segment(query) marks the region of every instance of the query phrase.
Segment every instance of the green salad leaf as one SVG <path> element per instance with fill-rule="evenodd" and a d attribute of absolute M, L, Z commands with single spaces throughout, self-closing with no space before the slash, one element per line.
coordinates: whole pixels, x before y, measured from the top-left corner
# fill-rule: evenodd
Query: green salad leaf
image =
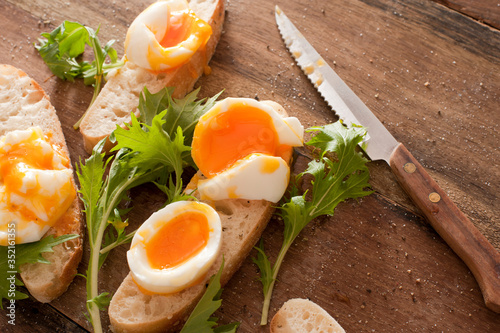
<path fill-rule="evenodd" d="M 26 263 L 38 263 L 51 264 L 48 260 L 42 257 L 42 253 L 53 252 L 53 247 L 66 241 L 79 237 L 78 235 L 71 234 L 60 236 L 55 238 L 51 235 L 44 238 L 36 242 L 16 245 L 11 247 L 7 246 L 0 246 L 0 302 L 4 299 L 11 299 L 18 300 L 28 298 L 28 295 L 11 288 L 11 283 L 14 282 L 15 286 L 23 286 L 22 281 L 17 277 L 20 270 L 20 266 Z"/>
<path fill-rule="evenodd" d="M 181 333 L 210 333 L 235 332 L 239 325 L 239 323 L 233 323 L 215 328 L 213 327 L 217 325 L 217 318 L 211 316 L 221 305 L 222 300 L 220 298 L 222 291 L 220 280 L 224 265 L 224 259 L 221 266 L 216 274 L 211 277 L 209 284 L 204 294 L 188 318 L 181 331 Z"/>
<path fill-rule="evenodd" d="M 103 257 L 109 253 L 100 253 L 103 243 L 103 239 L 107 228 L 114 224 L 108 221 L 115 221 L 121 218 L 118 206 L 127 196 L 128 190 L 141 184 L 158 179 L 160 175 L 168 170 L 175 170 L 182 159 L 181 154 L 186 148 L 183 144 L 181 129 L 178 141 L 173 141 L 164 133 L 159 133 L 152 131 L 146 132 L 139 128 L 148 138 L 173 152 L 170 159 L 159 159 L 149 160 L 151 151 L 139 144 L 130 145 L 134 147 L 120 149 L 115 156 L 110 157 L 104 162 L 104 155 L 101 151 L 104 145 L 105 139 L 98 144 L 85 164 L 81 163 L 77 169 L 77 173 L 80 180 L 81 189 L 80 193 L 85 209 L 90 249 L 90 257 L 87 272 L 87 306 L 91 321 L 96 332 L 102 332 L 99 311 L 107 302 L 108 294 L 98 294 L 98 272 L 104 261 Z M 96 170 L 100 169 L 104 170 L 107 163 L 110 163 L 109 174 L 103 178 L 104 172 Z M 132 122 L 129 129 L 135 133 L 135 126 L 141 126 L 136 122 Z M 94 193 L 99 193 L 98 198 L 94 197 Z"/>
<path fill-rule="evenodd" d="M 85 85 L 94 85 L 94 93 L 90 105 L 92 105 L 99 93 L 105 76 L 109 71 L 123 66 L 124 62 L 118 58 L 117 52 L 112 46 L 116 40 L 111 40 L 102 48 L 98 36 L 99 29 L 96 31 L 77 22 L 66 21 L 49 33 L 42 33 L 40 38 L 35 46 L 42 58 L 54 75 L 64 80 L 68 80 L 72 82 L 77 78 L 83 78 Z M 92 48 L 94 55 L 94 60 L 90 63 L 81 59 L 81 55 L 84 53 L 86 44 Z M 81 119 L 73 126 L 78 129 Z M 109 61 L 105 60 L 109 57 Z"/>
<path fill-rule="evenodd" d="M 75 22 L 66 21 L 49 33 L 42 33 L 41 36 L 45 38 L 39 39 L 39 44 L 35 46 L 42 58 L 48 66 L 51 71 L 58 77 L 64 80 L 74 81 L 75 78 L 81 76 L 84 68 L 88 62 L 79 62 L 75 59 L 81 55 L 84 51 L 89 38 L 88 30 L 82 25 Z"/>
<path fill-rule="evenodd" d="M 169 111 L 164 116 L 163 128 L 169 135 L 174 136 L 177 128 L 181 127 L 186 140 L 185 144 L 189 146 L 191 145 L 194 129 L 199 118 L 210 109 L 212 108 L 218 98 L 222 93 L 222 91 L 210 98 L 206 99 L 196 100 L 200 87 L 194 90 L 181 99 L 176 99 L 172 98 L 174 88 L 165 88 L 155 94 L 151 94 L 146 87 L 140 97 L 139 105 L 140 115 L 139 120 L 148 125 L 152 125 L 152 120 L 156 115 L 165 110 Z"/>
<path fill-rule="evenodd" d="M 170 132 L 165 131 L 165 120 L 171 118 L 183 120 L 178 125 L 190 124 L 185 118 L 195 122 L 206 110 L 207 105 L 190 99 L 183 107 L 172 106 L 173 100 L 168 100 L 160 106 L 159 101 L 172 90 L 167 87 L 156 94 L 151 94 L 145 90 L 141 109 L 151 117 L 149 124 L 142 122 L 132 114 L 131 122 L 124 129 L 118 126 L 109 139 L 116 144 L 112 151 L 117 154 L 107 157 L 102 151 L 105 139 L 95 146 L 92 154 L 84 163 L 80 162 L 76 169 L 81 188 L 80 195 L 84 205 L 90 248 L 90 257 L 86 275 L 87 287 L 87 306 L 89 317 L 95 332 L 102 332 L 99 311 L 107 306 L 110 297 L 108 293 L 98 291 L 98 272 L 110 250 L 131 240 L 134 232 L 126 234 L 125 229 L 127 222 L 123 217 L 129 210 L 119 210 L 119 203 L 128 199 L 127 192 L 137 186 L 152 181 L 167 194 L 166 203 L 178 200 L 187 196 L 182 193 L 183 185 L 181 176 L 185 166 L 191 162 L 190 147 L 186 142 L 183 126 L 179 126 Z M 184 110 L 192 110 L 193 116 Z M 110 172 L 105 174 L 108 167 Z"/>
<path fill-rule="evenodd" d="M 356 148 L 366 134 L 366 130 L 362 127 L 358 126 L 347 128 L 339 121 L 333 124 L 317 127 L 312 127 L 308 131 L 318 133 L 306 144 L 319 150 L 318 158 L 309 162 L 307 169 L 298 175 L 292 185 L 289 197 L 279 207 L 279 214 L 284 222 L 284 239 L 275 263 L 271 264 L 264 250 L 263 243 L 258 247 L 257 257 L 253 259 L 260 271 L 260 280 L 263 286 L 264 298 L 261 325 L 267 324 L 268 312 L 273 289 L 280 267 L 288 250 L 296 238 L 306 225 L 314 219 L 323 215 L 333 215 L 336 206 L 341 202 L 351 198 L 359 198 L 371 194 L 368 169 L 366 165 L 368 161 Z M 308 185 L 313 186 L 309 193 L 305 192 L 301 194 L 296 184 L 300 184 L 306 174 L 313 177 Z"/>
<path fill-rule="evenodd" d="M 84 78 L 87 85 L 94 84 L 97 75 L 107 74 L 111 70 L 122 66 L 123 62 L 118 59 L 117 52 L 112 46 L 116 40 L 109 41 L 103 49 L 97 36 L 99 29 L 96 31 L 77 22 L 65 21 L 49 33 L 42 33 L 40 38 L 35 46 L 42 58 L 54 75 L 64 80 L 74 81 L 77 78 Z M 90 63 L 79 58 L 84 53 L 86 44 L 93 49 L 95 59 Z M 109 61 L 105 63 L 106 57 L 109 57 Z"/>

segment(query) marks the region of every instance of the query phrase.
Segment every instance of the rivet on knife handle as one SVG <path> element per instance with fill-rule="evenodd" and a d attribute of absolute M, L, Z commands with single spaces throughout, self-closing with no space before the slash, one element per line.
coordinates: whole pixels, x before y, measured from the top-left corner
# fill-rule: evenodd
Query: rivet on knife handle
<path fill-rule="evenodd" d="M 317 89 L 321 95 L 348 127 L 352 124 L 365 126 L 368 133 L 361 147 L 372 160 L 382 159 L 388 162 L 401 183 L 415 202 L 426 216 L 435 229 L 468 266 L 476 278 L 484 296 L 486 306 L 492 310 L 500 313 L 500 255 L 487 240 L 430 177 L 410 153 L 392 135 L 362 101 L 333 70 L 280 9 L 276 7 L 276 21 L 286 46 L 304 73 Z"/>
<path fill-rule="evenodd" d="M 438 233 L 467 265 L 475 277 L 481 289 L 487 307 L 496 312 L 500 312 L 500 254 L 487 240 L 472 223 L 458 208 L 404 146 L 400 144 L 393 153 L 390 159 L 390 165 L 398 180 Z M 415 169 L 407 167 L 409 164 L 413 164 Z"/>

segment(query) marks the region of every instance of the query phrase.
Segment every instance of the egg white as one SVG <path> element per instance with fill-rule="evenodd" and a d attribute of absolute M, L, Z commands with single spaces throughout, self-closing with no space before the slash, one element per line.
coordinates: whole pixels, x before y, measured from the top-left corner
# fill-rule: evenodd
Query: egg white
<path fill-rule="evenodd" d="M 153 293 L 172 293 L 180 291 L 190 286 L 203 276 L 214 263 L 220 250 L 221 244 L 222 230 L 220 218 L 216 211 L 208 205 L 200 202 L 188 201 L 179 201 L 168 205 L 150 216 L 141 226 L 137 231 L 132 241 L 130 250 L 127 253 L 127 259 L 130 270 L 135 282 L 141 287 Z M 151 238 L 155 235 L 155 230 L 159 230 L 162 226 L 170 222 L 176 216 L 189 211 L 202 212 L 207 218 L 209 226 L 209 237 L 206 246 L 199 252 L 184 262 L 174 267 L 159 269 L 151 267 L 146 254 L 146 245 Z"/>
<path fill-rule="evenodd" d="M 266 200 L 272 202 L 278 202 L 285 192 L 289 181 L 290 170 L 287 162 L 279 157 L 258 153 L 254 153 L 242 158 L 231 166 L 215 175 L 198 181 L 198 190 L 203 200 L 220 200 L 238 198 L 250 200 Z M 265 112 L 271 117 L 278 139 L 278 145 L 303 146 L 304 129 L 297 117 L 282 117 L 271 104 L 281 107 L 278 103 L 262 102 L 247 98 L 227 98 L 216 103 L 213 108 L 203 115 L 198 122 L 195 132 L 194 140 L 199 140 L 196 132 L 211 126 L 218 126 L 214 122 L 218 115 L 227 112 L 236 106 L 241 107 L 257 108 Z M 279 167 L 269 173 L 268 166 L 273 163 Z M 196 163 L 202 163 L 195 154 L 192 155 Z"/>
<path fill-rule="evenodd" d="M 216 103 L 211 109 L 200 118 L 197 126 L 204 127 L 209 126 L 212 119 L 218 115 L 229 111 L 235 105 L 241 105 L 259 109 L 267 113 L 272 119 L 274 127 L 278 135 L 278 144 L 287 145 L 294 147 L 303 145 L 304 128 L 296 117 L 283 117 L 269 104 L 264 102 L 260 102 L 250 98 L 232 98 L 230 97 Z"/>
<path fill-rule="evenodd" d="M 139 66 L 148 70 L 158 71 L 162 71 L 177 67 L 188 60 L 198 49 L 199 40 L 197 36 L 191 35 L 179 44 L 175 46 L 165 48 L 161 46 L 159 41 L 163 39 L 173 13 L 189 10 L 189 6 L 186 0 L 162 0 L 154 3 L 136 17 L 128 29 L 125 42 L 125 53 L 128 60 Z M 160 61 L 159 65 L 156 61 Z"/>
<path fill-rule="evenodd" d="M 4 187 L 0 186 L 0 245 L 5 246 L 9 245 L 8 242 L 11 238 L 9 238 L 9 234 L 12 234 L 12 230 L 14 230 L 14 239 L 16 244 L 28 243 L 38 241 L 48 230 L 50 226 L 38 223 L 25 219 L 21 215 L 16 212 L 11 212 L 8 208 L 6 204 Z"/>
<path fill-rule="evenodd" d="M 263 154 L 252 154 L 238 161 L 229 168 L 211 178 L 200 180 L 198 182 L 198 190 L 203 200 L 218 200 L 240 198 L 251 200 L 266 200 L 272 202 L 278 202 L 285 193 L 289 180 L 290 169 L 287 163 L 282 158 Z M 270 164 L 274 165 L 272 172 L 268 171 Z"/>
<path fill-rule="evenodd" d="M 41 239 L 54 222 L 52 217 L 61 215 L 61 208 L 70 196 L 75 196 L 72 181 L 72 171 L 63 165 L 66 158 L 55 152 L 52 159 L 52 170 L 39 170 L 22 161 L 15 166 L 22 174 L 20 193 L 9 192 L 0 176 L 0 245 L 6 245 L 8 241 L 8 226 L 15 223 L 15 240 L 17 244 L 33 242 Z M 17 130 L 8 133 L 0 139 L 0 155 L 7 154 L 15 145 L 28 141 L 34 134 L 36 138 L 32 144 L 45 155 L 52 153 L 54 149 L 44 138 L 42 130 L 37 126 L 26 130 Z M 21 210 L 25 210 L 36 216 L 36 221 L 26 218 L 19 210 L 13 211 L 9 208 L 8 203 L 15 205 Z M 56 199 L 52 206 L 47 208 L 43 203 L 49 196 Z M 37 195 L 28 198 L 24 197 L 27 192 L 38 190 Z"/>

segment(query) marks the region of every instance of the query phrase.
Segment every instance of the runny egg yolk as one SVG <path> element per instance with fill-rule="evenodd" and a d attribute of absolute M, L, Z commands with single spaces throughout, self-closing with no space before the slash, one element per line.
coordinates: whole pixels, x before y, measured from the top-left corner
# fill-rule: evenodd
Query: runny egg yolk
<path fill-rule="evenodd" d="M 7 223 L 16 222 L 16 243 L 22 243 L 35 241 L 41 238 L 47 229 L 55 224 L 67 210 L 76 197 L 76 192 L 72 182 L 72 173 L 69 160 L 65 153 L 58 147 L 50 143 L 50 137 L 43 134 L 40 128 L 31 128 L 24 131 L 14 131 L 1 138 L 0 143 L 0 215 L 4 221 L 0 221 L 0 243 L 4 242 Z"/>
<path fill-rule="evenodd" d="M 160 45 L 165 48 L 173 47 L 179 44 L 183 41 L 189 36 L 196 31 L 194 24 L 197 18 L 192 11 L 182 11 L 176 13 L 171 16 L 169 22 L 170 24 L 168 25 L 163 38 L 160 42 Z"/>
<path fill-rule="evenodd" d="M 194 51 L 206 43 L 211 34 L 211 27 L 203 21 L 197 17 L 193 11 L 189 10 L 173 13 L 170 19 L 170 25 L 168 25 L 163 39 L 159 43 L 161 48 L 156 49 L 150 48 L 147 54 L 147 58 L 152 70 L 158 71 L 162 70 L 162 65 L 167 65 L 172 68 L 180 66 L 189 60 L 185 53 L 177 55 L 180 46 L 193 51 Z"/>
<path fill-rule="evenodd" d="M 192 148 L 193 159 L 203 174 L 209 178 L 227 169 L 237 161 L 253 153 L 260 153 L 268 155 L 281 157 L 284 152 L 288 150 L 289 146 L 279 144 L 279 139 L 271 116 L 266 112 L 258 108 L 242 104 L 231 105 L 231 110 L 220 113 L 213 117 L 203 126 L 196 126 Z M 269 165 L 270 172 L 277 166 Z"/>
<path fill-rule="evenodd" d="M 169 0 L 156 2 L 140 13 L 128 29 L 125 41 L 125 49 L 126 59 L 140 67 L 156 73 L 170 70 L 181 66 L 189 62 L 193 55 L 199 50 L 203 50 L 212 33 L 212 29 L 210 25 L 199 17 L 190 8 L 186 0 Z"/>
<path fill-rule="evenodd" d="M 9 170 L 13 170 L 17 164 L 21 162 L 25 163 L 37 169 L 48 170 L 52 169 L 53 164 L 54 150 L 46 152 L 41 149 L 34 143 L 41 138 L 37 135 L 38 133 L 33 131 L 27 139 L 11 146 L 7 153 L 2 154 L 2 159 L 0 162 L 1 175 L 5 175 L 9 173 Z M 68 167 L 69 163 L 68 159 L 64 158 L 65 167 Z M 49 142 L 49 137 L 45 135 L 44 139 Z"/>
<path fill-rule="evenodd" d="M 211 206 L 197 201 L 176 201 L 153 213 L 139 228 L 133 237 L 130 249 L 127 253 L 127 260 L 133 278 L 139 288 L 147 293 L 168 294 L 180 291 L 201 281 L 217 259 L 221 246 L 222 229 L 219 215 Z"/>
<path fill-rule="evenodd" d="M 206 216 L 200 212 L 192 211 L 188 211 L 176 216 L 168 223 L 164 224 L 148 242 L 145 247 L 148 260 L 152 268 L 159 269 L 164 269 L 174 267 L 184 262 L 201 251 L 206 246 L 209 236 L 209 224 Z"/>

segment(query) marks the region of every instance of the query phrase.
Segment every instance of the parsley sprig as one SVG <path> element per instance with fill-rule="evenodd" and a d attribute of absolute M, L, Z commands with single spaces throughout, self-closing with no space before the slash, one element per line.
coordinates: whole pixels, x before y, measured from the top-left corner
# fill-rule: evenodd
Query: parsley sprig
<path fill-rule="evenodd" d="M 89 107 L 93 104 L 99 93 L 105 76 L 108 72 L 123 65 L 123 61 L 118 58 L 116 50 L 112 46 L 116 40 L 110 40 L 103 48 L 98 38 L 99 27 L 96 31 L 77 22 L 66 21 L 49 33 L 42 33 L 37 45 L 35 47 L 54 75 L 64 80 L 74 81 L 75 78 L 83 78 L 85 85 L 94 85 L 94 93 Z M 84 53 L 86 45 L 92 48 L 94 56 L 94 60 L 90 63 L 81 59 L 81 55 Z M 74 125 L 75 130 L 79 127 L 80 123 L 83 117 Z M 109 56 L 109 62 L 105 61 Z"/>
<path fill-rule="evenodd" d="M 366 132 L 364 128 L 355 126 L 350 128 L 344 127 L 340 121 L 324 126 L 311 128 L 307 131 L 318 133 L 306 144 L 319 150 L 318 158 L 309 162 L 307 169 L 296 177 L 291 189 L 289 198 L 283 202 L 279 209 L 279 214 L 284 222 L 284 239 L 275 263 L 272 265 L 265 252 L 262 241 L 257 249 L 257 257 L 253 259 L 260 271 L 260 280 L 263 286 L 264 300 L 261 321 L 261 325 L 267 325 L 270 302 L 275 282 L 281 265 L 288 250 L 296 238 L 306 225 L 314 219 L 323 215 L 333 215 L 335 207 L 341 202 L 347 199 L 366 196 L 372 193 L 368 188 L 369 173 L 366 164 L 368 160 L 360 153 L 356 151 L 356 147 L 363 139 Z M 312 176 L 310 193 L 306 192 L 301 194 L 298 186 L 307 174 Z M 336 155 L 336 160 L 332 159 L 332 154 Z"/>

